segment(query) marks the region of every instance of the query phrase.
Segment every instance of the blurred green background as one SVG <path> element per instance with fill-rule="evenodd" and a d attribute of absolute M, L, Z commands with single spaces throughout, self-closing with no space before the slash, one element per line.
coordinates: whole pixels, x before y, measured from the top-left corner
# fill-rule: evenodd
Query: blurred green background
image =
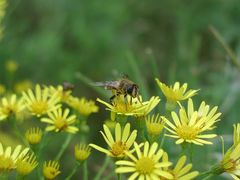
<path fill-rule="evenodd" d="M 93 99 L 102 96 L 95 92 L 83 79 L 83 75 L 95 81 L 100 81 L 116 79 L 122 74 L 128 74 L 131 79 L 139 84 L 144 100 L 153 95 L 160 95 L 164 99 L 154 80 L 156 76 L 163 82 L 171 84 L 176 81 L 187 82 L 191 89 L 201 89 L 199 96 L 195 98 L 197 104 L 204 99 L 210 105 L 218 105 L 223 115 L 216 132 L 227 135 L 232 133 L 232 124 L 239 121 L 240 91 L 240 81 L 239 70 L 233 65 L 230 57 L 214 34 L 209 29 L 210 24 L 218 31 L 237 57 L 240 52 L 240 4 L 239 0 L 181 0 L 164 0 L 160 1 L 154 0 L 144 1 L 130 0 L 126 1 L 108 0 L 103 1 L 95 0 L 86 1 L 76 0 L 12 0 L 8 2 L 7 13 L 4 20 L 5 31 L 0 48 L 0 68 L 4 69 L 5 60 L 13 59 L 18 62 L 19 68 L 15 77 L 15 81 L 28 79 L 36 83 L 51 84 L 56 85 L 66 81 L 76 84 L 75 94 Z M 0 83 L 4 83 L 5 71 L 0 71 Z M 107 117 L 102 110 L 102 120 L 98 122 L 100 129 L 102 121 Z M 220 150 L 220 143 L 217 139 L 217 144 L 216 149 Z M 231 144 L 231 138 L 226 138 L 226 142 Z M 94 115 L 96 119 L 101 119 L 98 115 Z M 163 102 L 160 108 L 164 107 Z"/>

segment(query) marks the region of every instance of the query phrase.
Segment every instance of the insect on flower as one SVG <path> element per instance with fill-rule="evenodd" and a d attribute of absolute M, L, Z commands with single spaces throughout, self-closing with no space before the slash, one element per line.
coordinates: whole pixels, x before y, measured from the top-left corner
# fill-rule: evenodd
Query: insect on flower
<path fill-rule="evenodd" d="M 127 101 L 127 96 L 128 94 L 131 98 L 130 99 L 130 104 L 132 104 L 132 98 L 137 98 L 139 102 L 141 102 L 139 96 L 139 89 L 138 85 L 129 79 L 127 75 L 124 75 L 123 77 L 118 80 L 114 81 L 96 82 L 92 84 L 96 86 L 101 86 L 108 90 L 112 90 L 113 94 L 111 98 L 110 97 L 110 101 L 111 103 L 114 99 L 115 98 L 121 95 L 125 95 L 124 96 L 125 101 Z"/>

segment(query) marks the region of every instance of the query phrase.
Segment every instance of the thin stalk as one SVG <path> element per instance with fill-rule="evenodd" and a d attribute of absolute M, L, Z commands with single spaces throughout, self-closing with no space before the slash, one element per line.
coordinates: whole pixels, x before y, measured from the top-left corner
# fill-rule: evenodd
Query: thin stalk
<path fill-rule="evenodd" d="M 121 174 L 119 174 L 121 173 L 117 174 L 118 180 L 121 180 Z"/>
<path fill-rule="evenodd" d="M 57 161 L 61 158 L 69 144 L 73 137 L 73 135 L 69 133 L 68 133 L 66 138 L 60 150 L 56 156 L 55 159 Z"/>
<path fill-rule="evenodd" d="M 216 174 L 211 174 L 213 173 L 210 174 L 206 177 L 201 180 L 206 180 L 213 179 L 214 176 L 215 178 Z"/>
<path fill-rule="evenodd" d="M 210 26 L 209 29 L 210 31 L 222 46 L 229 56 L 232 61 L 232 63 L 236 66 L 239 71 L 240 69 L 240 63 L 238 61 L 237 57 L 230 47 L 229 46 L 225 41 L 223 37 L 217 30 L 214 26 Z"/>
<path fill-rule="evenodd" d="M 17 173 L 16 180 L 24 180 L 25 178 L 26 177 Z"/>
<path fill-rule="evenodd" d="M 100 180 L 102 175 L 107 167 L 110 161 L 110 157 L 106 155 L 105 158 L 103 165 L 100 170 L 99 170 L 97 174 L 94 178 L 94 180 Z"/>
<path fill-rule="evenodd" d="M 191 142 L 189 149 L 189 155 L 190 161 L 192 164 L 193 160 L 193 146 Z"/>
<path fill-rule="evenodd" d="M 83 180 L 88 180 L 88 174 L 87 161 L 85 161 L 83 165 Z"/>
<path fill-rule="evenodd" d="M 76 162 L 75 166 L 70 173 L 65 179 L 66 180 L 71 180 L 74 175 L 77 171 L 82 163 Z"/>
<path fill-rule="evenodd" d="M 160 144 L 160 148 L 162 148 L 164 144 L 165 138 L 166 129 L 163 129 L 163 133 L 162 131 L 163 136 Z"/>

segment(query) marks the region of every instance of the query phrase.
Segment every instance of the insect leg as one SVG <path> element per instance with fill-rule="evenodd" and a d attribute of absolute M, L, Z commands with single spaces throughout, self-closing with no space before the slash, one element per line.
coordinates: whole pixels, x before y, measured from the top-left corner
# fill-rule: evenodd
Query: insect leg
<path fill-rule="evenodd" d="M 124 97 L 125 107 L 127 111 L 127 106 L 128 102 L 127 98 L 127 94 L 125 94 Z"/>

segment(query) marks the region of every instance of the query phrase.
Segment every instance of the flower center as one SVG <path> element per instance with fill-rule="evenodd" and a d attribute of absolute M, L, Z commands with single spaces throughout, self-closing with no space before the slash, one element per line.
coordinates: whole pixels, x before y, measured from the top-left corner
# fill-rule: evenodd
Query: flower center
<path fill-rule="evenodd" d="M 113 155 L 118 156 L 123 154 L 125 150 L 128 150 L 128 148 L 125 143 L 121 142 L 123 141 L 119 141 L 117 142 L 112 145 L 112 150 L 111 151 Z"/>
<path fill-rule="evenodd" d="M 136 164 L 136 170 L 141 174 L 151 174 L 151 173 L 154 169 L 154 163 L 152 159 L 148 157 L 143 157 L 137 161 Z"/>
<path fill-rule="evenodd" d="M 185 125 L 181 125 L 183 126 L 178 127 L 176 131 L 180 138 L 181 137 L 182 139 L 186 139 L 191 140 L 195 139 L 199 132 L 199 130 L 191 126 Z"/>
<path fill-rule="evenodd" d="M 55 127 L 61 130 L 65 129 L 65 127 L 66 129 L 68 125 L 67 124 L 65 120 L 66 119 L 64 119 L 60 117 L 61 118 L 56 119 L 55 122 Z"/>
<path fill-rule="evenodd" d="M 32 110 L 32 112 L 39 115 L 42 114 L 46 113 L 48 109 L 48 105 L 46 101 L 36 101 L 34 102 L 33 102 L 31 106 Z"/>
<path fill-rule="evenodd" d="M 6 157 L 2 155 L 0 157 L 0 173 L 3 171 L 10 170 L 15 168 L 15 165 L 12 159 L 8 157 Z"/>

